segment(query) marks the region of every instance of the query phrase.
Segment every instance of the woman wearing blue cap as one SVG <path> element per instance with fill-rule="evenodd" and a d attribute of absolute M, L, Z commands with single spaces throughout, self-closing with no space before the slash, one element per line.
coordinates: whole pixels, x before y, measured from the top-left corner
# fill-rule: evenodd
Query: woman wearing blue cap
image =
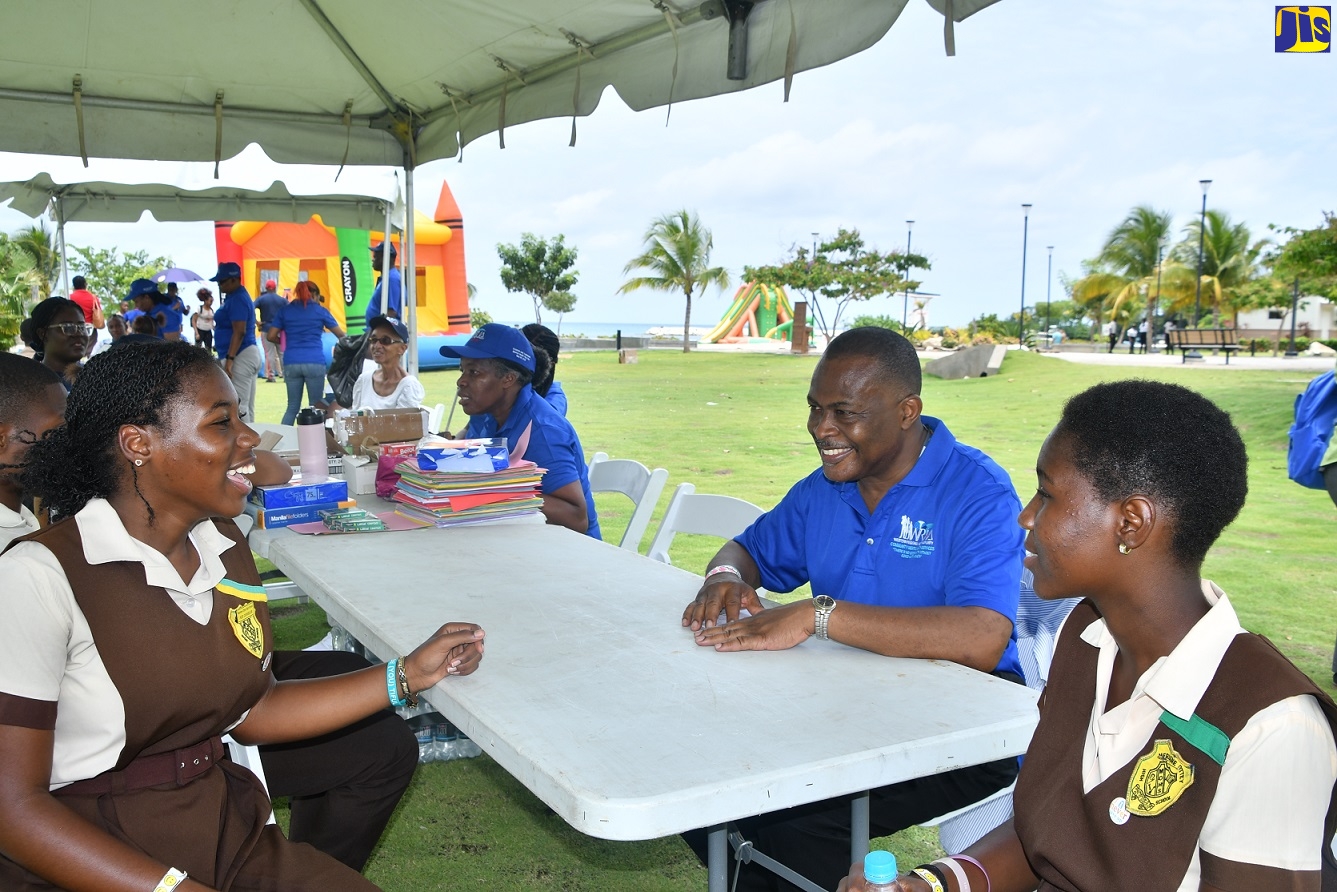
<path fill-rule="evenodd" d="M 479 328 L 463 347 L 440 347 L 441 355 L 461 359 L 457 391 L 459 406 L 470 418 L 465 437 L 505 437 L 513 457 L 528 459 L 547 471 L 542 482 L 543 512 L 548 523 L 561 525 L 596 538 L 601 537 L 583 451 L 574 428 L 560 413 L 534 391 L 531 382 L 543 376 L 548 355 L 534 349 L 521 331 L 499 323 L 490 323 Z"/>

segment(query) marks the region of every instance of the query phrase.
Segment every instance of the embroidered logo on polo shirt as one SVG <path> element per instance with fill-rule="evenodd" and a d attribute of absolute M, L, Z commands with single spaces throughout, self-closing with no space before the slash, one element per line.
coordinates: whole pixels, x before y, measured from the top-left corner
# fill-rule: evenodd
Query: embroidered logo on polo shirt
<path fill-rule="evenodd" d="M 935 551 L 933 529 L 934 523 L 922 520 L 914 521 L 907 515 L 902 515 L 899 535 L 891 540 L 891 547 L 903 558 L 919 558 L 931 555 Z"/>
<path fill-rule="evenodd" d="M 1127 804 L 1129 812 L 1135 815 L 1146 816 L 1159 815 L 1173 805 L 1192 784 L 1194 779 L 1194 767 L 1175 750 L 1170 740 L 1158 738 L 1149 752 L 1138 759 L 1133 768 L 1127 791 Z"/>

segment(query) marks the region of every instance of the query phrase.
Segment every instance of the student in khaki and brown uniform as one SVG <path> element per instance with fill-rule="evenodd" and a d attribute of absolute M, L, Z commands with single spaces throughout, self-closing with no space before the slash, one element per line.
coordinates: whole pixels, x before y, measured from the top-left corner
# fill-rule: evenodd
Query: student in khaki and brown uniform
<path fill-rule="evenodd" d="M 416 651 L 393 664 L 315 681 L 275 683 L 270 668 L 273 644 L 263 592 L 249 552 L 233 523 L 209 519 L 240 512 L 259 438 L 239 420 L 236 396 L 227 377 L 203 350 L 180 342 L 127 345 L 94 357 L 70 394 L 65 424 L 30 449 L 22 483 L 66 519 L 16 542 L 0 558 L 0 607 L 8 637 L 0 659 L 0 889 L 193 890 L 370 890 L 375 888 L 354 871 L 307 846 L 289 844 L 275 826 L 264 824 L 271 806 L 254 776 L 222 758 L 221 732 L 250 744 L 309 738 L 344 727 L 449 676 L 473 673 L 482 655 L 482 631 L 470 623 L 449 623 Z"/>
<path fill-rule="evenodd" d="M 1327 889 L 1327 850 L 1334 831 L 1337 706 L 1263 638 L 1244 632 L 1224 591 L 1198 575 L 1206 552 L 1244 504 L 1248 468 L 1244 445 L 1226 413 L 1192 391 L 1174 385 L 1132 380 L 1099 385 L 1071 399 L 1038 456 L 1038 491 L 1020 515 L 1036 592 L 1042 598 L 1085 596 L 1063 627 L 1040 706 L 1041 719 L 1017 780 L 1014 818 L 959 855 L 918 867 L 896 881 L 901 891 L 1121 890 L 1188 892 Z M 844 892 L 867 889 L 858 865 L 839 888 Z"/>

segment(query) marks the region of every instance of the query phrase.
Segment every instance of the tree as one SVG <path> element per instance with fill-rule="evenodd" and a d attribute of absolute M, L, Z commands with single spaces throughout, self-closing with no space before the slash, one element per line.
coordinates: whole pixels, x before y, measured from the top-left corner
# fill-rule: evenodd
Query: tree
<path fill-rule="evenodd" d="M 44 299 L 50 296 L 58 276 L 60 268 L 60 256 L 53 246 L 50 233 L 46 230 L 43 222 L 39 222 L 23 228 L 10 237 L 10 242 L 13 247 L 27 257 L 30 263 L 34 281 L 38 286 L 40 299 Z"/>
<path fill-rule="evenodd" d="M 70 246 L 75 256 L 69 261 L 72 271 L 86 278 L 90 290 L 100 298 L 107 316 L 119 311 L 119 302 L 129 291 L 131 283 L 136 279 L 149 277 L 159 270 L 172 266 L 171 258 L 161 256 L 150 259 L 146 251 L 142 250 L 122 255 L 117 248 L 105 249 Z"/>
<path fill-rule="evenodd" d="M 1132 208 L 1128 215 L 1108 236 L 1097 257 L 1085 263 L 1087 274 L 1072 284 L 1072 299 L 1088 307 L 1099 297 L 1101 304 L 1108 303 L 1109 316 L 1116 317 L 1121 304 L 1154 289 L 1161 248 L 1168 239 L 1172 215 L 1143 205 Z"/>
<path fill-rule="evenodd" d="M 1268 259 L 1276 276 L 1283 281 L 1292 282 L 1299 277 L 1302 293 L 1337 299 L 1337 214 L 1324 211 L 1324 224 L 1313 229 L 1305 230 L 1288 227 L 1280 230 L 1291 237 Z"/>
<path fill-rule="evenodd" d="M 644 250 L 624 267 L 625 274 L 641 269 L 651 274 L 631 278 L 618 289 L 621 294 L 644 288 L 661 291 L 682 291 L 685 297 L 685 310 L 683 336 L 683 352 L 690 352 L 690 322 L 693 293 L 699 290 L 702 294 L 708 285 L 714 284 L 722 289 L 728 287 L 730 280 L 728 272 L 722 267 L 709 267 L 713 241 L 712 233 L 703 226 L 696 214 L 683 209 L 660 217 L 653 222 L 643 237 Z"/>
<path fill-rule="evenodd" d="M 545 307 L 558 315 L 557 333 L 559 337 L 561 333 L 562 317 L 573 309 L 577 301 L 577 297 L 569 292 L 556 292 L 549 295 L 545 303 Z"/>
<path fill-rule="evenodd" d="M 33 269 L 31 260 L 27 253 L 19 249 L 7 234 L 0 232 L 0 349 L 7 349 L 15 343 L 21 321 L 27 314 L 31 300 L 38 292 L 36 275 Z"/>
<path fill-rule="evenodd" d="M 1185 273 L 1192 271 L 1192 275 L 1171 274 L 1166 290 L 1181 295 L 1176 303 L 1187 305 L 1190 295 L 1196 299 L 1197 291 L 1195 283 L 1200 232 L 1202 235 L 1202 291 L 1203 303 L 1219 312 L 1224 310 L 1235 313 L 1250 306 L 1257 294 L 1245 295 L 1242 289 L 1259 276 L 1259 259 L 1269 240 L 1252 241 L 1250 231 L 1244 223 L 1233 223 L 1225 212 L 1210 209 L 1206 214 L 1206 226 L 1204 230 L 1199 219 L 1192 220 L 1185 228 L 1185 237 L 1171 254 Z"/>
<path fill-rule="evenodd" d="M 524 233 L 519 246 L 498 243 L 497 250 L 503 265 L 499 275 L 507 291 L 528 293 L 533 301 L 536 322 L 541 323 L 541 309 L 546 308 L 555 312 L 565 312 L 570 310 L 559 311 L 549 304 L 553 295 L 568 294 L 577 282 L 579 274 L 571 269 L 577 258 L 577 250 L 566 246 L 561 233 L 551 240 L 537 237 L 531 233 Z M 557 298 L 559 304 L 566 305 L 564 298 Z M 574 305 L 574 297 L 569 304 Z"/>
<path fill-rule="evenodd" d="M 795 247 L 790 259 L 779 265 L 745 268 L 745 277 L 750 281 L 796 289 L 807 295 L 815 319 L 829 341 L 839 331 L 840 317 L 852 301 L 866 301 L 880 295 L 919 288 L 920 282 L 906 278 L 912 269 L 931 269 L 929 261 L 922 255 L 897 252 L 883 253 L 867 248 L 858 230 L 841 228 L 834 237 L 818 245 L 816 254 L 810 260 L 806 247 Z M 834 313 L 828 322 L 819 294 L 835 303 Z"/>

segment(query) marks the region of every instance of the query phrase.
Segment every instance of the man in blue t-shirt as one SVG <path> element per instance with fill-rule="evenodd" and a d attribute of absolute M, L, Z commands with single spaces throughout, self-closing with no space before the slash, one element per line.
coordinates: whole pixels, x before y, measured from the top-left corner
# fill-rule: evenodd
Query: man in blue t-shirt
<path fill-rule="evenodd" d="M 386 307 L 382 310 L 382 291 L 384 284 L 383 277 L 378 279 L 365 314 L 366 327 L 369 332 L 371 320 L 377 316 L 384 315 L 394 318 L 402 318 L 402 277 L 397 265 L 397 250 L 392 242 L 389 246 L 390 258 L 390 267 L 388 275 L 389 286 Z M 378 276 L 382 274 L 384 258 L 385 241 L 371 248 L 373 265 Z"/>
<path fill-rule="evenodd" d="M 889 656 L 946 660 L 1021 681 L 1014 630 L 1024 552 L 1019 500 L 1007 474 L 983 452 L 958 442 L 940 420 L 922 415 L 919 357 L 908 340 L 886 329 L 860 327 L 833 339 L 813 374 L 808 396 L 808 426 L 823 467 L 797 483 L 779 504 L 716 553 L 699 593 L 682 615 L 699 644 L 723 651 L 787 649 L 815 636 Z M 848 869 L 850 838 L 849 799 L 838 799 L 741 821 L 743 835 L 761 852 L 777 858 L 824 888 L 835 888 Z M 1016 774 L 1015 758 L 880 788 L 870 794 L 871 835 L 884 836 L 971 804 L 1008 785 Z M 757 587 L 786 593 L 808 582 L 816 597 L 766 610 L 756 595 Z M 737 889 L 795 889 L 754 865 L 745 865 Z M 704 831 L 687 834 L 688 842 L 704 856 Z"/>
<path fill-rule="evenodd" d="M 255 305 L 259 312 L 261 337 L 263 341 L 266 380 L 271 383 L 275 381 L 275 376 L 283 377 L 283 366 L 278 344 L 268 339 L 267 335 L 273 329 L 275 321 L 282 313 L 287 303 L 286 299 L 277 292 L 277 282 L 273 279 L 266 279 L 261 296 L 255 300 Z"/>
<path fill-rule="evenodd" d="M 255 423 L 255 395 L 258 374 L 263 364 L 263 356 L 256 342 L 256 321 L 254 305 L 247 289 L 241 283 L 241 267 L 235 262 L 222 262 L 211 281 L 217 283 L 224 298 L 220 307 L 215 313 L 215 349 L 237 393 L 241 421 Z"/>

